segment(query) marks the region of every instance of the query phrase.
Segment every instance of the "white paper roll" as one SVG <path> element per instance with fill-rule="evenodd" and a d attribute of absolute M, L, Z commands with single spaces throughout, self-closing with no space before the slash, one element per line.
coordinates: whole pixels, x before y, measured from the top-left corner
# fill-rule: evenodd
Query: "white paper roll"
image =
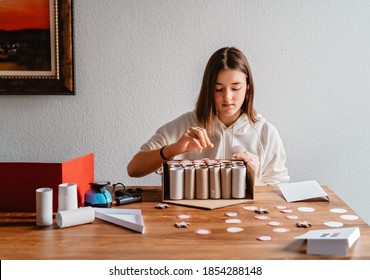
<path fill-rule="evenodd" d="M 182 167 L 173 167 L 171 168 L 170 169 L 170 199 L 183 199 L 184 197 L 184 168 Z"/>
<path fill-rule="evenodd" d="M 243 165 L 238 166 L 233 166 L 232 169 L 232 197 L 235 198 L 244 198 L 246 195 L 246 167 Z"/>
<path fill-rule="evenodd" d="M 92 207 L 88 206 L 86 207 L 82 207 L 77 209 L 60 211 L 57 213 L 56 218 L 57 225 L 61 228 L 69 227 L 84 224 L 91 223 L 94 221 L 95 217 L 95 213 Z"/>
<path fill-rule="evenodd" d="M 62 183 L 64 184 L 59 184 L 58 193 L 58 211 L 70 210 L 74 210 L 78 208 L 77 189 L 77 184 L 73 183 Z"/>
<path fill-rule="evenodd" d="M 38 188 L 36 191 L 36 224 L 39 226 L 47 226 L 52 224 L 53 222 L 53 192 L 52 188 Z"/>

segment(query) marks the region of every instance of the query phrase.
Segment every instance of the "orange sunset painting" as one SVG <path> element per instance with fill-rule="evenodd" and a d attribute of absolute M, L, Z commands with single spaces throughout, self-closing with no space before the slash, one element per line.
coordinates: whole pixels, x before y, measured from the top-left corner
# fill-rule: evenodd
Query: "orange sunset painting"
<path fill-rule="evenodd" d="M 32 73 L 32 71 L 51 71 L 52 65 L 52 50 L 51 31 L 53 31 L 50 25 L 52 21 L 50 17 L 54 14 L 50 12 L 53 7 L 54 0 L 0 0 L 0 75 L 14 71 L 17 75 L 23 72 Z"/>

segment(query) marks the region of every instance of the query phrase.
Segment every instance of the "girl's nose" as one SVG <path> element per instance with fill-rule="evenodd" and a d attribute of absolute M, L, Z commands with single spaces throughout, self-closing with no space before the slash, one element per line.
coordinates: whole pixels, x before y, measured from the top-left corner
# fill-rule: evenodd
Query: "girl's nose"
<path fill-rule="evenodd" d="M 231 99 L 232 97 L 232 93 L 230 89 L 225 89 L 224 94 L 224 100 L 227 101 Z"/>

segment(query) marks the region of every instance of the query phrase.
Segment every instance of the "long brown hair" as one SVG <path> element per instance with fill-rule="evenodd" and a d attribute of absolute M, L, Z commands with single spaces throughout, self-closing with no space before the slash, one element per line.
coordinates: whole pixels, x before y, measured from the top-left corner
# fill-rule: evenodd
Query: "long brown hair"
<path fill-rule="evenodd" d="M 248 116 L 249 120 L 253 124 L 257 122 L 257 116 L 253 106 L 254 88 L 253 80 L 251 70 L 247 58 L 241 51 L 234 47 L 226 47 L 218 50 L 211 56 L 206 66 L 203 78 L 201 89 L 196 104 L 195 110 L 198 121 L 203 124 L 208 133 L 213 134 L 213 126 L 215 117 L 217 112 L 214 100 L 215 85 L 218 73 L 222 70 L 227 69 L 231 69 L 243 72 L 246 76 L 247 87 L 246 96 L 241 108 L 244 113 Z"/>

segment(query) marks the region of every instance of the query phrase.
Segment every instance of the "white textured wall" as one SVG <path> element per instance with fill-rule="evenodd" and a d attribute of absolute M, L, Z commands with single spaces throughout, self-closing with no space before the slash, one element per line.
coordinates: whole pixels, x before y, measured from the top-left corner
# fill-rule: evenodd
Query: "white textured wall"
<path fill-rule="evenodd" d="M 370 35 L 370 1 L 364 0 L 301 0 L 244 0 L 238 1 L 204 0 L 75 0 L 75 50 L 76 96 L 0 96 L 0 161 L 62 161 L 91 152 L 95 153 L 95 180 L 108 180 L 133 185 L 158 185 L 162 182 L 157 174 L 138 180 L 127 177 L 126 166 L 130 159 L 143 143 L 154 133 L 156 128 L 180 114 L 193 108 L 199 90 L 204 68 L 209 56 L 220 47 L 235 46 L 243 50 L 249 58 L 255 80 L 257 110 L 278 128 L 286 148 L 290 173 L 292 181 L 316 179 L 320 184 L 327 184 L 366 221 L 370 223 L 370 147 Z"/>

